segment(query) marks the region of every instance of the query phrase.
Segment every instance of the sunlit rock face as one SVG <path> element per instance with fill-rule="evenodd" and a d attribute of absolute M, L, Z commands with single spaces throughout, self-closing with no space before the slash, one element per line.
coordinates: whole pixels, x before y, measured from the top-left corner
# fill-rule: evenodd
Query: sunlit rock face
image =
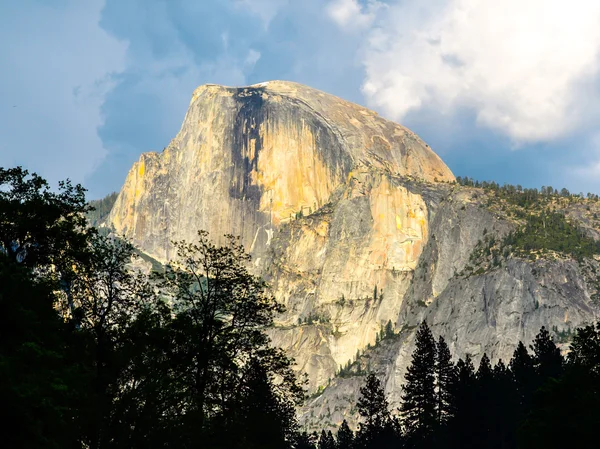
<path fill-rule="evenodd" d="M 396 322 L 405 291 L 429 235 L 429 210 L 421 195 L 404 184 L 410 179 L 433 183 L 455 180 L 453 174 L 434 152 L 410 130 L 383 119 L 370 110 L 316 90 L 294 83 L 276 81 L 243 88 L 203 85 L 196 90 L 179 134 L 162 153 L 145 153 L 131 169 L 109 219 L 114 229 L 132 240 L 135 245 L 161 262 L 174 258 L 172 240 L 193 240 L 198 229 L 208 230 L 215 239 L 227 234 L 239 235 L 254 258 L 256 271 L 269 281 L 277 298 L 288 306 L 287 313 L 278 318 L 278 327 L 271 332 L 274 342 L 286 348 L 296 359 L 300 369 L 309 373 L 311 389 L 324 384 L 338 368 L 375 339 L 376 333 L 390 320 Z"/>
<path fill-rule="evenodd" d="M 542 325 L 562 335 L 596 319 L 600 311 L 600 262 L 595 259 L 582 264 L 568 258 L 529 260 L 506 257 L 501 267 L 480 271 L 470 267 L 470 257 L 480 241 L 491 235 L 501 238 L 519 225 L 500 209 L 489 209 L 485 191 L 456 185 L 452 173 L 429 147 L 408 129 L 378 117 L 373 111 L 295 83 L 277 81 L 243 88 L 206 85 L 196 90 L 179 134 L 162 153 L 144 153 L 130 171 L 108 220 L 116 233 L 125 235 L 141 250 L 163 263 L 175 257 L 172 240 L 194 240 L 199 229 L 207 230 L 216 241 L 226 234 L 238 235 L 253 257 L 253 270 L 267 280 L 275 297 L 288 307 L 270 331 L 273 342 L 295 358 L 298 370 L 308 373 L 310 392 L 326 390 L 306 403 L 300 418 L 309 428 L 336 427 L 345 419 L 356 425 L 355 398 L 364 373 L 372 370 L 382 378 L 392 407 L 398 407 L 405 370 L 410 361 L 417 326 L 426 319 L 436 336 L 444 336 L 454 357 L 472 356 L 476 363 L 485 352 L 494 361 L 509 360 L 518 341 L 530 343 Z M 600 232 L 593 217 L 600 214 L 582 206 L 567 213 L 596 239 Z M 379 331 L 391 320 L 397 336 L 371 348 Z M 340 367 L 357 359 L 357 350 L 361 354 L 348 376 L 335 376 Z"/>

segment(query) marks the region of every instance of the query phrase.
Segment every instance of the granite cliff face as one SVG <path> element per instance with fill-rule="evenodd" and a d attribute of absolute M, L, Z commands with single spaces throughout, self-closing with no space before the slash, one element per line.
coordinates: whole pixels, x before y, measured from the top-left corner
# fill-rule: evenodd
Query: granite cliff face
<path fill-rule="evenodd" d="M 510 257 L 498 268 L 464 274 L 472 252 L 485 235 L 503 236 L 516 227 L 515 221 L 488 207 L 485 192 L 456 185 L 452 173 L 434 152 L 412 132 L 364 108 L 298 84 L 276 81 L 243 88 L 206 85 L 196 90 L 179 134 L 162 153 L 145 153 L 131 169 L 108 220 L 114 231 L 131 239 L 136 246 L 160 262 L 174 257 L 171 240 L 193 239 L 198 229 L 208 230 L 214 239 L 227 233 L 239 235 L 254 258 L 255 268 L 270 284 L 276 297 L 288 307 L 271 331 L 272 340 L 296 358 L 298 369 L 308 373 L 310 390 L 319 394 L 308 402 L 303 412 L 304 422 L 318 427 L 356 418 L 351 410 L 362 374 L 368 369 L 380 372 L 393 405 L 399 401 L 404 371 L 409 362 L 415 327 L 426 318 L 436 335 L 444 335 L 456 357 L 470 354 L 476 359 L 486 351 L 492 358 L 508 360 L 518 340 L 529 342 L 543 324 L 562 333 L 596 317 L 594 273 L 598 266 L 594 259 L 583 265 L 567 258 L 530 261 Z M 376 335 L 391 320 L 398 335 L 370 349 L 376 342 Z M 587 212 L 572 215 L 592 235 L 598 235 L 595 225 L 582 219 Z M 350 360 L 355 364 L 343 378 L 335 375 Z"/>

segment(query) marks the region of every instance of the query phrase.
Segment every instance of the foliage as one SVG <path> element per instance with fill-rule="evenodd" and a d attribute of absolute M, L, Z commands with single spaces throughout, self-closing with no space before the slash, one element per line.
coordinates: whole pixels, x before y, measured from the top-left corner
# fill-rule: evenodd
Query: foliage
<path fill-rule="evenodd" d="M 135 252 L 130 243 L 101 236 L 86 226 L 84 214 L 87 210 L 82 188 L 63 183 L 59 193 L 52 193 L 44 180 L 21 169 L 0 170 L 0 211 L 1 243 L 0 260 L 0 320 L 4 321 L 0 351 L 0 384 L 1 416 L 9 428 L 2 437 L 8 447 L 102 448 L 167 447 L 288 448 L 296 438 L 295 406 L 301 401 L 304 393 L 291 368 L 291 361 L 279 350 L 271 347 L 265 329 L 272 324 L 273 314 L 283 309 L 266 292 L 264 282 L 248 273 L 246 266 L 250 259 L 235 239 L 229 238 L 227 246 L 214 246 L 202 232 L 197 243 L 178 243 L 179 257 L 164 274 L 151 279 L 129 268 Z"/>
<path fill-rule="evenodd" d="M 399 431 L 397 423 L 392 417 L 389 410 L 389 406 L 379 379 L 372 373 L 367 376 L 365 386 L 360 389 L 361 396 L 358 401 L 357 405 L 362 421 L 356 436 L 355 446 L 362 448 L 369 449 L 393 447 L 398 437 Z"/>
<path fill-rule="evenodd" d="M 528 255 L 536 251 L 553 251 L 570 255 L 579 260 L 585 257 L 591 257 L 596 254 L 600 253 L 600 243 L 589 237 L 581 230 L 567 221 L 566 217 L 561 213 L 545 210 L 538 214 L 529 214 L 524 217 L 526 223 L 516 231 L 508 235 L 502 245 L 512 247 L 520 255 Z"/>
<path fill-rule="evenodd" d="M 417 439 L 427 439 L 435 427 L 436 416 L 435 373 L 436 343 L 428 325 L 424 321 L 416 332 L 416 346 L 412 356 L 412 360 L 405 376 L 406 382 L 403 387 L 402 406 L 402 420 L 406 433 Z"/>
<path fill-rule="evenodd" d="M 118 192 L 113 192 L 101 199 L 89 201 L 88 206 L 89 204 L 90 210 L 86 213 L 86 217 L 91 226 L 97 227 L 104 222 L 110 213 L 115 203 L 118 196 Z"/>

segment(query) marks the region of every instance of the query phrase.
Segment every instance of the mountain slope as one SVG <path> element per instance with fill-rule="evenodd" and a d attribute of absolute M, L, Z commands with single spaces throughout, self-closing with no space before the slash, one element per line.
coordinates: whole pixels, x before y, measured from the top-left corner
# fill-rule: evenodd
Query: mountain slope
<path fill-rule="evenodd" d="M 311 425 L 328 416 L 330 424 L 338 424 L 344 416 L 353 419 L 348 396 L 355 393 L 362 374 L 370 368 L 384 374 L 392 404 L 397 403 L 417 324 L 426 318 L 437 335 L 444 335 L 456 357 L 469 353 L 476 358 L 487 352 L 494 359 L 507 359 L 518 340 L 529 341 L 543 324 L 560 332 L 594 319 L 598 310 L 594 300 L 597 263 L 593 258 L 582 262 L 567 256 L 527 258 L 509 248 L 487 261 L 483 255 L 475 261 L 473 254 L 487 254 L 490 236 L 499 241 L 521 226 L 519 217 L 510 215 L 502 201 L 489 191 L 457 185 L 451 172 L 435 153 L 410 130 L 378 117 L 374 112 L 319 91 L 293 83 L 276 81 L 242 88 L 207 85 L 196 90 L 180 132 L 162 153 L 145 153 L 131 169 L 108 220 L 115 231 L 131 239 L 141 250 L 162 262 L 174 257 L 171 240 L 193 239 L 198 228 L 208 230 L 214 239 L 227 233 L 239 235 L 254 258 L 255 268 L 270 284 L 276 297 L 288 307 L 271 331 L 272 340 L 296 358 L 298 369 L 308 373 L 310 391 L 324 393 L 308 402 L 303 419 Z M 381 329 L 391 320 L 398 334 L 373 350 Z M 572 218 L 597 237 L 595 222 L 581 220 L 581 208 Z M 347 362 L 357 362 L 342 376 L 335 375 Z"/>

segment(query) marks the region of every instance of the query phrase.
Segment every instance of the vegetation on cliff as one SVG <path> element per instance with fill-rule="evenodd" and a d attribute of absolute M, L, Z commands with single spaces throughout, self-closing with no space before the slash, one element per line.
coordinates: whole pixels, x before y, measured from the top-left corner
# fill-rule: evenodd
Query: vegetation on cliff
<path fill-rule="evenodd" d="M 118 192 L 112 192 L 103 198 L 98 200 L 93 200 L 89 201 L 90 210 L 87 212 L 86 216 L 91 226 L 97 227 L 104 222 L 110 213 L 118 196 Z"/>

